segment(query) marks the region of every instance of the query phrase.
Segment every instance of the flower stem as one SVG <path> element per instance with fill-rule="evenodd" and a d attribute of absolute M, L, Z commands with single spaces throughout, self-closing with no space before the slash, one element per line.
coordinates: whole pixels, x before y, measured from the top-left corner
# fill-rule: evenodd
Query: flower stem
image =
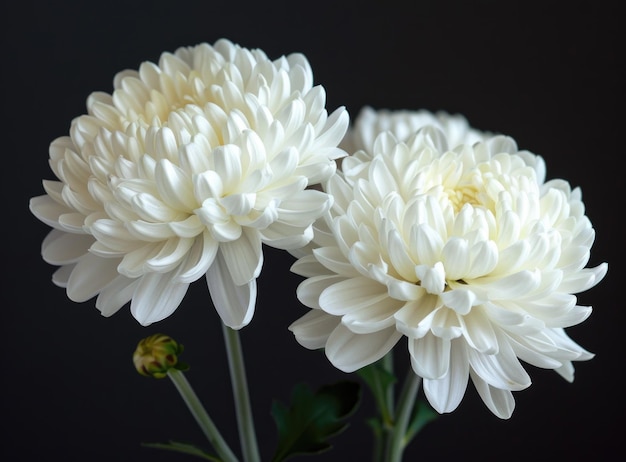
<path fill-rule="evenodd" d="M 387 448 L 388 452 L 387 462 L 399 462 L 402 460 L 403 452 L 406 446 L 406 434 L 410 418 L 413 412 L 416 398 L 421 382 L 421 377 L 414 373 L 411 368 L 407 373 L 399 399 L 395 414 L 395 421 L 393 429 L 389 434 L 388 444 Z"/>
<path fill-rule="evenodd" d="M 394 394 L 394 384 L 392 383 L 387 387 L 385 396 L 386 398 L 386 410 L 383 410 L 383 417 L 386 421 L 394 419 L 394 409 L 393 409 L 395 397 Z M 394 371 L 393 348 L 383 358 L 382 363 L 384 368 L 390 375 L 394 375 Z"/>
<path fill-rule="evenodd" d="M 210 417 L 204 408 L 187 379 L 181 371 L 174 369 L 169 369 L 167 373 L 179 392 L 193 416 L 201 428 L 203 432 L 218 454 L 224 462 L 237 462 L 238 460 L 225 441 Z"/>
<path fill-rule="evenodd" d="M 246 462 L 260 462 L 260 457 L 256 437 L 251 407 L 250 403 L 243 355 L 238 331 L 230 328 L 223 323 L 223 328 L 229 364 L 231 378 L 236 409 L 238 426 L 243 455 Z"/>
<path fill-rule="evenodd" d="M 394 387 L 394 383 L 390 382 L 382 390 L 372 389 L 378 408 L 380 420 L 379 427 L 373 429 L 374 437 L 373 458 L 373 462 L 385 462 L 387 440 L 389 432 L 392 430 L 394 418 L 394 402 L 395 398 Z M 380 364 L 385 371 L 393 377 L 394 371 L 393 350 L 390 350 L 382 359 Z"/>

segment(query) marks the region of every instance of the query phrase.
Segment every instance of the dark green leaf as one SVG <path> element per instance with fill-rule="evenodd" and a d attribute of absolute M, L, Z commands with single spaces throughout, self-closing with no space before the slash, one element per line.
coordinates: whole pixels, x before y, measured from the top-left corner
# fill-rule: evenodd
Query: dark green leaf
<path fill-rule="evenodd" d="M 295 455 L 320 453 L 332 448 L 327 439 L 342 432 L 348 425 L 343 421 L 354 412 L 360 400 L 360 385 L 355 382 L 343 381 L 335 384 L 322 386 L 314 394 L 306 384 L 297 384 L 292 393 L 291 403 L 289 407 L 279 402 L 273 402 L 272 413 L 278 429 L 278 443 L 272 462 L 283 461 Z"/>
<path fill-rule="evenodd" d="M 222 462 L 222 460 L 206 452 L 202 449 L 195 446 L 191 444 L 176 442 L 177 441 L 171 441 L 167 443 L 142 443 L 142 446 L 159 449 L 167 450 L 186 454 L 198 457 L 207 460 L 214 462 Z"/>

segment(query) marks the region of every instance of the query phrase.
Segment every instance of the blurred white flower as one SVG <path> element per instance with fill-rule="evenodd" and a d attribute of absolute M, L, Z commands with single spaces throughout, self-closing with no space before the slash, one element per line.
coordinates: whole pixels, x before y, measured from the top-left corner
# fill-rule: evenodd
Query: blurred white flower
<path fill-rule="evenodd" d="M 43 181 L 46 194 L 31 199 L 30 209 L 37 218 L 54 228 L 43 241 L 42 254 L 46 262 L 60 266 L 52 280 L 66 289 L 69 298 L 80 303 L 97 296 L 96 307 L 107 317 L 131 300 L 131 313 L 144 326 L 167 317 L 179 306 L 190 284 L 205 275 L 214 304 L 225 324 L 236 329 L 246 325 L 253 315 L 256 297 L 256 281 L 263 263 L 262 243 L 284 250 L 306 245 L 312 237 L 311 223 L 329 209 L 329 196 L 306 187 L 327 179 L 336 169 L 335 159 L 346 154 L 336 147 L 348 129 L 348 113 L 341 107 L 328 116 L 324 88 L 314 85 L 310 65 L 302 54 L 294 54 L 271 61 L 261 49 L 248 50 L 221 38 L 213 46 L 205 43 L 162 54 L 158 63 L 143 62 L 138 71 L 126 70 L 115 76 L 113 93 L 94 92 L 87 100 L 88 113 L 72 121 L 70 134 L 51 142 L 49 164 L 59 181 Z"/>
<path fill-rule="evenodd" d="M 585 214 L 580 190 L 559 179 L 544 182 L 545 168 L 542 158 L 518 149 L 513 139 L 499 135 L 474 144 L 448 144 L 444 131 L 428 125 L 401 143 L 392 132 L 383 132 L 373 141 L 370 155 L 362 154 L 365 165 L 353 178 L 339 170 L 325 186 L 335 201 L 326 218 L 317 224 L 312 253 L 300 257 L 291 270 L 304 278 L 297 290 L 298 299 L 312 310 L 289 326 L 299 343 L 309 349 L 323 348 L 334 366 L 349 373 L 381 359 L 405 336 L 414 372 L 423 378 L 423 389 L 428 400 L 439 413 L 451 412 L 460 404 L 470 378 L 487 407 L 500 418 L 510 418 L 514 408 L 513 391 L 525 389 L 532 383 L 520 360 L 537 367 L 553 369 L 570 382 L 574 378 L 572 361 L 590 359 L 593 355 L 572 341 L 563 329 L 584 322 L 592 308 L 578 305 L 575 294 L 595 286 L 607 272 L 606 262 L 594 268 L 585 268 L 596 233 Z"/>
<path fill-rule="evenodd" d="M 448 147 L 452 148 L 459 144 L 473 144 L 495 135 L 489 132 L 483 132 L 472 128 L 465 117 L 460 114 L 450 114 L 444 111 L 433 113 L 426 110 L 398 110 L 382 109 L 376 110 L 370 106 L 364 106 L 359 112 L 348 132 L 340 144 L 341 148 L 350 153 L 350 157 L 341 159 L 342 169 L 346 172 L 350 171 L 357 172 L 364 168 L 373 155 L 375 138 L 382 132 L 391 132 L 398 141 L 404 141 L 422 127 L 430 126 L 440 129 L 432 132 L 436 137 L 440 133 L 444 133 Z"/>

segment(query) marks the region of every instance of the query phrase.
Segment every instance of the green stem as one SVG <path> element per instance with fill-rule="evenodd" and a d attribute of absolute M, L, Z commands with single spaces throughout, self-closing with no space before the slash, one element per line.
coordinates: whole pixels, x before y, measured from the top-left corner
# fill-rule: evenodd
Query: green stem
<path fill-rule="evenodd" d="M 394 393 L 394 384 L 392 383 L 387 387 L 386 394 L 386 412 L 384 412 L 383 418 L 388 418 L 393 421 L 394 415 L 394 402 L 395 398 Z M 382 364 L 384 368 L 389 374 L 393 375 L 394 373 L 393 352 L 393 348 L 383 357 Z"/>
<path fill-rule="evenodd" d="M 374 431 L 374 435 L 373 462 L 385 462 L 386 449 L 388 444 L 387 437 L 393 426 L 394 414 L 394 402 L 395 398 L 394 383 L 388 383 L 384 389 L 380 390 L 373 390 L 380 415 L 380 427 L 378 431 Z M 393 376 L 394 372 L 393 350 L 390 350 L 381 360 L 382 369 Z"/>
<path fill-rule="evenodd" d="M 238 462 L 238 460 L 225 441 L 210 417 L 204 408 L 187 379 L 181 371 L 174 369 L 170 369 L 167 373 L 179 392 L 191 413 L 199 425 L 203 432 L 218 454 L 222 458 L 224 462 Z"/>
<path fill-rule="evenodd" d="M 239 331 L 232 329 L 223 323 L 223 328 L 229 364 L 231 378 L 236 409 L 238 426 L 243 455 L 245 462 L 260 462 L 260 456 L 256 438 L 254 425 L 248 390 L 245 367 L 239 334 Z"/>
<path fill-rule="evenodd" d="M 396 410 L 395 417 L 396 417 L 394 427 L 389 435 L 387 450 L 388 448 L 388 462 L 401 462 L 406 443 L 405 438 L 410 418 L 413 412 L 415 402 L 421 382 L 421 377 L 415 374 L 411 368 L 408 370 Z"/>

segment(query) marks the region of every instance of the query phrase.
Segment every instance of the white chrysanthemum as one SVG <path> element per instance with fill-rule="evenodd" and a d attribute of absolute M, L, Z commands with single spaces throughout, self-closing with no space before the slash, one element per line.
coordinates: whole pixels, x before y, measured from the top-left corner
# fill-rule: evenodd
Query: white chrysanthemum
<path fill-rule="evenodd" d="M 162 54 L 158 63 L 143 62 L 137 71 L 125 70 L 115 77 L 113 94 L 94 92 L 87 100 L 88 113 L 72 121 L 70 135 L 55 140 L 50 147 L 50 166 L 60 181 L 44 181 L 45 195 L 30 199 L 31 212 L 53 229 L 43 242 L 42 255 L 47 262 L 61 266 L 52 279 L 76 302 L 85 301 L 97 295 L 96 307 L 107 317 L 131 300 L 132 315 L 144 326 L 167 317 L 178 307 L 190 283 L 205 275 L 213 301 L 224 323 L 236 329 L 248 324 L 254 312 L 257 279 L 263 263 L 262 243 L 284 250 L 302 246 L 312 239 L 312 222 L 328 210 L 331 200 L 326 194 L 306 187 L 327 179 L 336 169 L 335 159 L 346 154 L 337 147 L 350 122 L 344 107 L 327 115 L 323 86 L 313 86 L 312 70 L 304 55 L 294 54 L 272 61 L 259 49 L 249 50 L 223 39 L 211 45 L 205 43 Z"/>
<path fill-rule="evenodd" d="M 370 162 L 374 156 L 374 150 L 375 140 L 381 133 L 388 132 L 398 141 L 405 141 L 422 128 L 421 137 L 430 137 L 432 143 L 444 143 L 451 147 L 461 144 L 472 144 L 489 139 L 494 134 L 477 130 L 471 127 L 465 117 L 459 114 L 452 115 L 443 111 L 432 113 L 426 110 L 391 110 L 387 109 L 375 110 L 369 106 L 364 106 L 338 146 L 350 155 L 339 160 L 344 179 L 351 185 L 367 172 Z M 290 253 L 297 258 L 309 253 L 316 243 L 312 242 L 308 245 L 299 249 L 291 250 Z M 443 135 L 444 139 L 438 139 Z"/>
<path fill-rule="evenodd" d="M 361 109 L 340 145 L 340 147 L 353 155 L 342 159 L 342 169 L 346 172 L 353 170 L 357 171 L 364 168 L 364 162 L 371 159 L 373 155 L 375 138 L 382 132 L 391 132 L 398 141 L 404 141 L 421 128 L 427 126 L 436 127 L 445 135 L 448 146 L 453 147 L 459 144 L 473 144 L 491 137 L 492 133 L 479 131 L 471 127 L 465 117 L 459 114 L 450 114 L 444 111 L 433 113 L 426 110 L 394 110 L 384 109 L 376 110 L 369 106 L 365 106 Z"/>
<path fill-rule="evenodd" d="M 311 349 L 323 348 L 333 365 L 349 373 L 382 358 L 405 335 L 413 369 L 422 378 L 426 398 L 439 413 L 454 411 L 464 395 L 469 377 L 490 410 L 501 418 L 509 418 L 514 408 L 513 392 L 530 386 L 530 378 L 519 360 L 538 367 L 553 369 L 569 381 L 573 380 L 572 361 L 590 359 L 593 355 L 573 342 L 563 330 L 588 318 L 592 308 L 577 305 L 575 294 L 595 286 L 606 274 L 607 264 L 585 269 L 596 233 L 585 213 L 580 191 L 563 180 L 544 181 L 544 163 L 540 157 L 518 149 L 513 139 L 499 135 L 474 145 L 462 144 L 449 151 L 442 133 L 432 137 L 434 128 L 426 126 L 402 144 L 390 133 L 379 134 L 373 146 L 374 157 L 356 181 L 347 181 L 340 170 L 327 183 L 327 191 L 336 198 L 325 222 L 319 222 L 313 253 L 299 258 L 291 270 L 306 278 L 296 290 L 300 302 L 313 309 L 289 327 L 300 344 Z"/>

